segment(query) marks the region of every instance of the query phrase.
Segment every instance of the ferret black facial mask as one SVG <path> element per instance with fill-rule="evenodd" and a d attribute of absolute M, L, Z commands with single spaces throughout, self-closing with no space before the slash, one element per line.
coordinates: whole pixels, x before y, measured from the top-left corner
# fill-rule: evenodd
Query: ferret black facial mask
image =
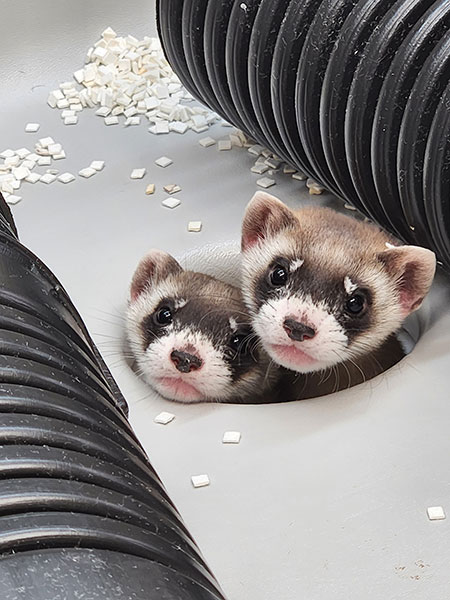
<path fill-rule="evenodd" d="M 268 361 L 264 354 L 259 355 L 254 334 L 251 330 L 248 312 L 237 289 L 209 276 L 184 270 L 172 256 L 158 250 L 152 250 L 141 260 L 132 279 L 127 317 L 127 331 L 131 349 L 140 371 L 147 382 L 162 395 L 169 399 L 182 402 L 217 401 L 224 402 L 243 402 L 252 397 L 259 394 L 267 381 L 266 373 Z"/>
<path fill-rule="evenodd" d="M 380 347 L 401 325 L 405 317 L 420 306 L 432 283 L 436 262 L 434 253 L 423 248 L 401 245 L 375 226 L 325 208 L 309 207 L 293 211 L 269 194 L 258 192 L 247 207 L 242 228 L 243 286 L 244 299 L 251 314 L 252 325 L 266 351 L 276 363 L 294 371 L 308 373 L 325 369 L 366 355 Z"/>

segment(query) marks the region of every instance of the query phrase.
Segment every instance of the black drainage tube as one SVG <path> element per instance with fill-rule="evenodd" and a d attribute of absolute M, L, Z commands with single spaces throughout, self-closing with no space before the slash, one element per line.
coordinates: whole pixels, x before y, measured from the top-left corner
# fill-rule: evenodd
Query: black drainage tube
<path fill-rule="evenodd" d="M 321 182 L 330 190 L 406 242 L 425 246 L 435 251 L 446 268 L 450 269 L 450 198 L 446 192 L 450 186 L 450 171 L 446 154 L 450 132 L 448 114 L 450 3 L 438 0 L 211 0 L 156 0 L 159 30 L 166 57 L 182 81 L 196 97 L 295 167 Z M 191 19 L 194 7 L 203 18 Z"/>
<path fill-rule="evenodd" d="M 120 600 L 224 600 L 220 589 L 126 419 L 127 406 L 77 312 L 61 285 L 43 263 L 19 243 L 11 213 L 0 195 L 0 599 L 5 600 L 47 600 L 61 596 L 70 600 L 83 597 L 110 600 L 120 592 Z"/>

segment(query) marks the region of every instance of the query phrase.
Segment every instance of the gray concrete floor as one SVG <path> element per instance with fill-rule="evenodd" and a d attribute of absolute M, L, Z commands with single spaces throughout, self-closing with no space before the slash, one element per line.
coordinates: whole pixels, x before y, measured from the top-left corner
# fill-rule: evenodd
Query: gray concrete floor
<path fill-rule="evenodd" d="M 108 24 L 120 33 L 138 36 L 154 33 L 153 4 L 142 0 L 125 3 L 49 0 L 2 1 L 1 45 L 1 148 L 28 146 L 47 134 L 62 142 L 68 156 L 59 168 L 75 172 L 95 159 L 106 160 L 106 168 L 94 178 L 68 184 L 25 184 L 20 192 L 24 200 L 13 209 L 22 241 L 51 267 L 67 289 L 98 344 L 131 407 L 131 422 L 168 490 L 230 600 L 381 600 L 440 600 L 449 595 L 450 521 L 429 522 L 425 508 L 440 504 L 450 513 L 449 359 L 450 331 L 447 284 L 437 285 L 419 320 L 424 333 L 413 353 L 390 372 L 362 386 L 321 399 L 268 406 L 177 405 L 157 397 L 128 367 L 121 353 L 124 310 L 130 278 L 139 258 L 150 247 L 159 247 L 177 255 L 205 244 L 238 239 L 243 209 L 255 189 L 256 176 L 248 172 L 253 160 L 243 149 L 219 153 L 216 148 L 201 149 L 196 133 L 153 137 L 142 123 L 141 128 L 105 127 L 102 120 L 85 110 L 77 127 L 64 127 L 57 111 L 46 106 L 47 93 L 82 65 L 85 51 Z M 143 193 L 148 182 L 181 184 L 183 204 L 172 212 L 161 207 L 162 192 L 150 198 Z M 290 205 L 309 200 L 302 183 L 277 175 L 276 193 Z M 240 429 L 243 441 L 237 446 L 221 445 L 223 430 Z M 176 413 L 176 420 L 166 427 L 153 424 L 153 417 L 163 409 Z M 210 475 L 211 487 L 193 490 L 189 476 L 204 472 Z M 190 219 L 202 219 L 204 227 L 199 235 L 186 232 L 186 223 Z M 166 153 L 175 163 L 165 171 L 155 166 L 153 160 Z M 129 174 L 134 167 L 147 167 L 144 181 L 130 181 Z M 23 133 L 28 120 L 42 123 L 38 135 Z M 209 133 L 217 138 L 229 132 L 218 124 Z M 315 201 L 333 203 L 327 196 Z"/>

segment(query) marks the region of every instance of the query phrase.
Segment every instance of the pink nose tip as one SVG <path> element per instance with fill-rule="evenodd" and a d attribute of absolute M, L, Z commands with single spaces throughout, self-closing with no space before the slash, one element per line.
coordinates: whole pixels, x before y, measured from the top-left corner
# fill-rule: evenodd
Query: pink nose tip
<path fill-rule="evenodd" d="M 286 318 L 283 324 L 283 328 L 290 339 L 302 342 L 306 340 L 312 339 L 316 333 L 314 329 L 306 325 L 291 318 Z"/>
<path fill-rule="evenodd" d="M 177 370 L 183 373 L 188 373 L 197 370 L 201 368 L 203 363 L 201 359 L 197 356 L 183 351 L 173 350 L 170 355 L 170 357 Z"/>

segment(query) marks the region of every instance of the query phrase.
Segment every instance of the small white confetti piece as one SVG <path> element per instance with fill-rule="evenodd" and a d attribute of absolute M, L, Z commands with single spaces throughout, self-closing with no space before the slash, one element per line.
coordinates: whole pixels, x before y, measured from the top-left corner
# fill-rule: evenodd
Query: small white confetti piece
<path fill-rule="evenodd" d="M 65 184 L 69 183 L 75 180 L 75 176 L 72 174 L 68 172 L 66 172 L 58 176 L 58 181 L 59 181 Z"/>
<path fill-rule="evenodd" d="M 169 127 L 170 131 L 177 132 L 175 133 L 183 134 L 187 131 L 188 127 L 189 126 L 185 123 L 180 122 L 178 121 L 174 121 L 176 122 L 171 122 L 169 123 Z"/>
<path fill-rule="evenodd" d="M 263 174 L 269 170 L 269 168 L 266 164 L 260 163 L 253 165 L 250 170 L 251 170 L 251 172 L 258 174 Z"/>
<path fill-rule="evenodd" d="M 49 173 L 43 174 L 40 179 L 40 181 L 46 184 L 50 184 L 54 182 L 57 178 L 55 175 Z"/>
<path fill-rule="evenodd" d="M 181 204 L 180 200 L 174 197 L 167 197 L 169 198 L 165 198 L 162 202 L 162 205 L 166 207 L 171 209 L 175 208 Z"/>
<path fill-rule="evenodd" d="M 165 168 L 173 163 L 173 161 L 169 158 L 165 156 L 163 156 L 155 160 L 155 164 L 160 167 Z"/>
<path fill-rule="evenodd" d="M 135 126 L 140 125 L 140 116 L 131 116 L 133 117 L 129 117 L 125 120 L 124 125 L 128 127 L 129 126 Z"/>
<path fill-rule="evenodd" d="M 439 506 L 435 506 L 437 507 L 429 507 L 427 508 L 428 518 L 431 520 L 441 520 L 446 518 L 446 516 L 443 507 Z"/>
<path fill-rule="evenodd" d="M 188 224 L 188 231 L 191 232 L 200 232 L 202 229 L 202 222 L 200 221 L 190 221 Z"/>
<path fill-rule="evenodd" d="M 269 168 L 274 169 L 278 169 L 280 166 L 282 162 L 282 161 L 273 157 L 270 157 L 265 160 L 265 163 Z"/>
<path fill-rule="evenodd" d="M 96 161 L 92 161 L 90 165 L 90 168 L 97 170 L 95 171 L 100 171 L 104 168 L 105 162 L 106 161 L 94 160 Z"/>
<path fill-rule="evenodd" d="M 194 488 L 197 488 L 206 486 L 210 485 L 210 481 L 208 476 L 207 474 L 203 474 L 201 475 L 196 475 L 191 477 L 192 484 Z"/>
<path fill-rule="evenodd" d="M 145 176 L 146 172 L 146 169 L 144 168 L 136 168 L 138 169 L 133 169 L 130 175 L 130 178 L 133 179 L 141 179 Z"/>
<path fill-rule="evenodd" d="M 356 211 L 356 208 L 349 204 L 345 203 L 344 206 L 345 209 L 353 211 Z"/>
<path fill-rule="evenodd" d="M 0 157 L 5 158 L 10 158 L 16 155 L 14 151 L 10 149 L 7 149 L 0 153 Z"/>
<path fill-rule="evenodd" d="M 51 158 L 48 156 L 43 156 L 38 159 L 37 164 L 40 166 L 47 166 L 51 164 Z"/>
<path fill-rule="evenodd" d="M 69 116 L 64 118 L 64 124 L 67 125 L 74 125 L 78 123 L 78 118 L 75 114 L 74 116 Z"/>
<path fill-rule="evenodd" d="M 254 144 L 256 145 L 251 146 L 248 148 L 248 152 L 253 155 L 258 156 L 264 151 L 264 147 L 260 146 L 262 145 Z"/>
<path fill-rule="evenodd" d="M 226 431 L 223 436 L 222 442 L 225 444 L 237 444 L 240 442 L 241 438 L 241 433 L 237 431 Z"/>
<path fill-rule="evenodd" d="M 303 181 L 307 180 L 307 176 L 303 173 L 301 171 L 297 171 L 297 172 L 292 174 L 292 178 L 296 180 Z"/>
<path fill-rule="evenodd" d="M 218 150 L 221 151 L 226 151 L 231 150 L 232 146 L 232 144 L 230 140 L 220 140 L 218 143 Z"/>
<path fill-rule="evenodd" d="M 204 137 L 206 138 L 201 138 L 198 142 L 201 146 L 205 147 L 209 147 L 210 146 L 215 145 L 216 141 L 214 138 L 210 137 Z"/>
<path fill-rule="evenodd" d="M 31 154 L 31 151 L 26 148 L 22 147 L 24 148 L 20 148 L 15 151 L 16 155 L 21 159 L 23 159 L 30 154 Z"/>
<path fill-rule="evenodd" d="M 103 106 L 96 110 L 95 114 L 102 117 L 107 117 L 111 112 L 111 108 L 104 106 Z"/>
<path fill-rule="evenodd" d="M 38 123 L 27 123 L 25 127 L 25 132 L 30 133 L 34 133 L 38 131 L 40 127 L 40 124 Z"/>
<path fill-rule="evenodd" d="M 30 170 L 25 167 L 21 166 L 19 167 L 13 168 L 12 172 L 14 176 L 17 180 L 21 180 L 26 178 L 30 174 Z"/>
<path fill-rule="evenodd" d="M 267 177 L 264 177 L 259 179 L 256 182 L 257 185 L 263 188 L 268 188 L 276 184 L 275 180 L 271 179 Z"/>
<path fill-rule="evenodd" d="M 62 151 L 62 145 L 59 143 L 48 144 L 48 150 L 51 155 L 58 154 Z"/>
<path fill-rule="evenodd" d="M 291 165 L 285 165 L 283 169 L 283 173 L 286 174 L 292 174 L 296 173 L 296 169 L 295 168 L 290 166 Z"/>
<path fill-rule="evenodd" d="M 25 178 L 25 182 L 26 181 L 33 184 L 39 181 L 41 177 L 42 176 L 36 173 L 31 173 Z"/>
<path fill-rule="evenodd" d="M 64 159 L 66 156 L 65 152 L 63 149 L 60 153 L 56 154 L 53 155 L 53 159 L 56 160 Z"/>
<path fill-rule="evenodd" d="M 50 145 L 55 143 L 52 137 L 46 137 L 38 140 L 38 144 L 43 148 L 47 148 Z"/>
<path fill-rule="evenodd" d="M 148 195 L 154 194 L 155 190 L 155 185 L 153 182 L 146 187 L 146 189 L 145 193 Z"/>
<path fill-rule="evenodd" d="M 16 204 L 22 200 L 22 197 L 12 194 L 11 194 L 5 198 L 7 204 L 15 205 Z"/>
<path fill-rule="evenodd" d="M 172 194 L 176 193 L 180 191 L 181 191 L 181 187 L 179 185 L 175 184 L 167 184 L 169 185 L 165 185 L 163 188 L 167 193 Z"/>
<path fill-rule="evenodd" d="M 175 415 L 171 413 L 164 411 L 163 411 L 154 418 L 154 422 L 160 424 L 166 425 L 175 419 Z"/>
<path fill-rule="evenodd" d="M 119 120 L 117 116 L 108 116 L 104 118 L 104 124 L 108 126 L 115 125 L 119 124 Z"/>
<path fill-rule="evenodd" d="M 88 178 L 92 176 L 98 172 L 93 168 L 89 167 L 87 167 L 82 169 L 77 173 L 81 176 L 85 178 Z"/>

